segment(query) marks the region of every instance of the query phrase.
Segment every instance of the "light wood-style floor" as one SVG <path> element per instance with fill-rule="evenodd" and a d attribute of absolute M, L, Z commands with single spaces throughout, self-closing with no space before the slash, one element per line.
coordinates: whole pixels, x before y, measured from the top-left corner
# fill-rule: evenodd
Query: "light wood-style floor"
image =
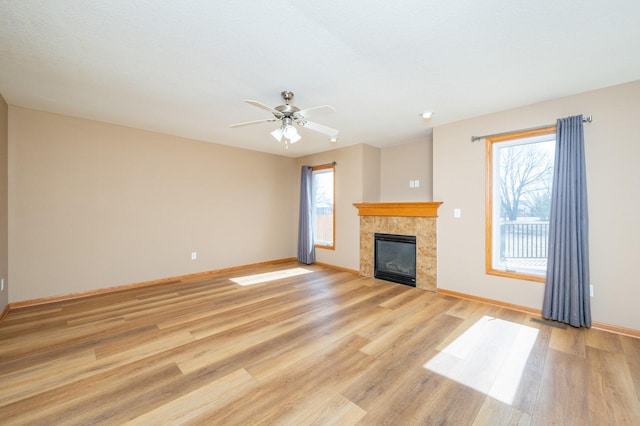
<path fill-rule="evenodd" d="M 531 321 L 527 314 L 321 267 L 290 263 L 166 284 L 11 311 L 0 329 L 0 424 L 252 424 L 473 425 L 640 425 L 640 340 L 592 329 L 561 329 Z M 229 278 L 301 267 L 313 271 L 306 274 L 242 287 Z"/>

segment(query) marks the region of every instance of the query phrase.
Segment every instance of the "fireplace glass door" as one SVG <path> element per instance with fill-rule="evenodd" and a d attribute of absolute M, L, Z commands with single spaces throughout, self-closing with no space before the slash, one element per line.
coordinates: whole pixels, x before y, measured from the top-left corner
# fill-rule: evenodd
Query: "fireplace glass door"
<path fill-rule="evenodd" d="M 375 261 L 374 268 L 374 277 L 416 287 L 416 236 L 385 234 L 374 233 L 375 244 L 374 257 Z"/>

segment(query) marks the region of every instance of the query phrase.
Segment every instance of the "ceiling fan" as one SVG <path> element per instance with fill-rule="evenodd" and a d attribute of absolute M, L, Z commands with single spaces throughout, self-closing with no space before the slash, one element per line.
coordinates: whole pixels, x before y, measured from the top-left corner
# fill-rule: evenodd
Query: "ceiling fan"
<path fill-rule="evenodd" d="M 286 104 L 272 108 L 264 104 L 254 100 L 245 100 L 246 103 L 268 111 L 272 113 L 274 118 L 237 123 L 229 126 L 233 128 L 267 122 L 273 122 L 280 121 L 282 125 L 270 133 L 274 138 L 280 142 L 284 141 L 286 150 L 288 145 L 295 143 L 301 139 L 301 138 L 294 124 L 329 136 L 331 141 L 336 142 L 339 131 L 330 127 L 307 120 L 305 116 L 320 112 L 335 112 L 334 107 L 327 105 L 312 107 L 313 108 L 301 109 L 289 103 L 295 95 L 289 91 L 283 91 L 281 95 Z"/>

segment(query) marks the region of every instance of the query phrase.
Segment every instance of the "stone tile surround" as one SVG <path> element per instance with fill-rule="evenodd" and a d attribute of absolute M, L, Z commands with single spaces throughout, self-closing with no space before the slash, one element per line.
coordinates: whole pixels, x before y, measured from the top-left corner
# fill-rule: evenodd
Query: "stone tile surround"
<path fill-rule="evenodd" d="M 437 209 L 442 202 L 425 202 L 421 203 L 353 203 L 359 209 L 360 221 L 360 272 L 363 276 L 374 277 L 374 233 L 383 233 L 416 236 L 416 288 L 435 292 L 437 288 Z"/>

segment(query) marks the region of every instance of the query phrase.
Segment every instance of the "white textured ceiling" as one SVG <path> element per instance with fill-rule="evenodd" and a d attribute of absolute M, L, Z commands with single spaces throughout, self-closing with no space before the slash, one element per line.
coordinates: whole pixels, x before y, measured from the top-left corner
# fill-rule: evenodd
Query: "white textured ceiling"
<path fill-rule="evenodd" d="M 435 125 L 640 79 L 640 0 L 540 0 L 533 2 L 485 0 L 412 0 L 384 2 L 357 0 L 272 0 L 268 1 L 176 0 L 0 0 L 0 91 L 9 104 L 103 121 L 293 157 L 359 143 L 383 147 L 427 138 Z M 339 142 L 333 144 L 322 135 L 302 128 L 303 139 L 287 151 L 268 134 L 277 125 L 270 123 L 231 129 L 228 124 L 270 117 L 268 112 L 243 103 L 243 99 L 253 99 L 272 106 L 283 104 L 280 92 L 286 89 L 295 92 L 294 104 L 302 108 L 330 104 L 337 112 L 312 119 L 340 130 Z M 425 110 L 434 110 L 433 119 L 423 120 L 418 114 Z"/>

